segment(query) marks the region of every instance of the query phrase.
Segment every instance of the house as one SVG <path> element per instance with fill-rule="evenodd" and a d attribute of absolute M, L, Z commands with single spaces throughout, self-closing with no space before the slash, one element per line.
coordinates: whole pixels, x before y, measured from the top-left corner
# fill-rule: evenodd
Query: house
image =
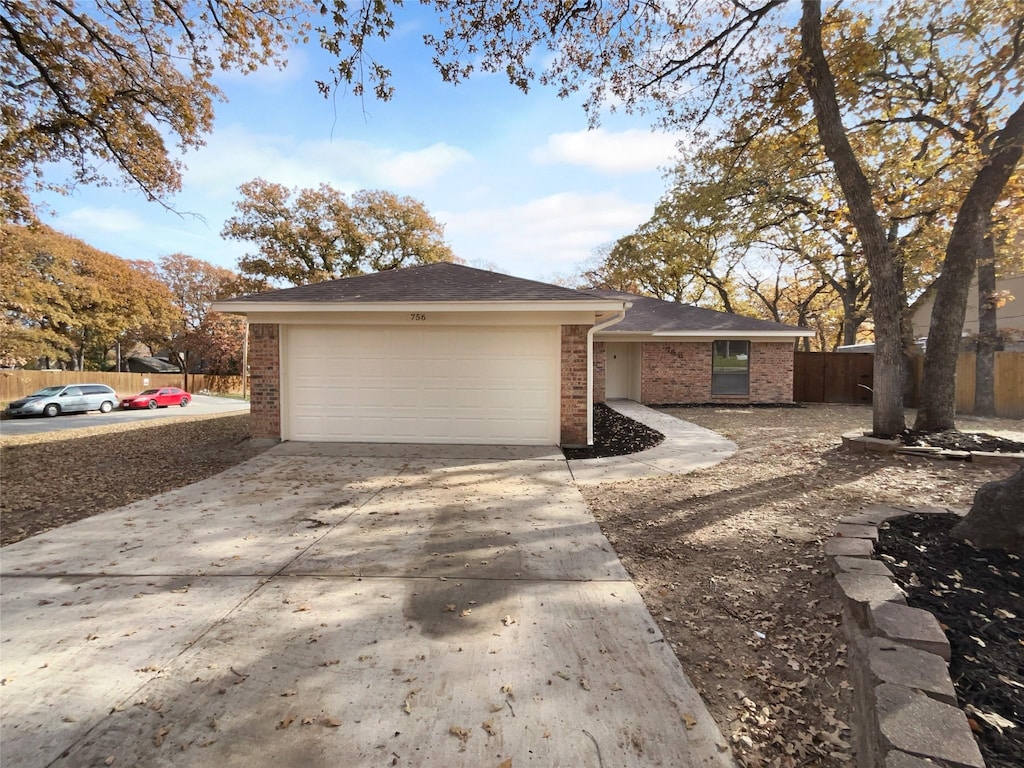
<path fill-rule="evenodd" d="M 606 399 L 624 398 L 650 405 L 705 403 L 792 403 L 795 340 L 814 334 L 811 330 L 673 302 L 612 291 L 590 291 L 600 296 L 628 301 L 631 305 L 623 321 L 594 333 L 594 399 L 599 403 Z"/>
<path fill-rule="evenodd" d="M 1016 348 L 1021 346 L 1024 341 L 1024 273 L 1013 274 L 997 279 L 996 290 L 1004 294 L 1004 301 L 996 310 L 997 326 L 1011 347 Z M 976 336 L 979 331 L 979 305 L 977 277 L 976 273 L 969 288 L 963 331 L 964 336 Z M 929 332 L 934 298 L 930 297 L 921 304 L 912 316 L 913 331 L 917 339 L 926 338 Z"/>
<path fill-rule="evenodd" d="M 593 442 L 592 404 L 607 397 L 631 397 L 647 402 L 789 402 L 792 397 L 793 339 L 810 331 L 618 293 L 575 290 L 449 263 L 438 263 L 244 296 L 215 303 L 213 310 L 248 317 L 253 437 L 304 441 L 555 445 L 579 445 Z"/>
<path fill-rule="evenodd" d="M 129 372 L 140 373 L 179 373 L 181 369 L 176 365 L 170 363 L 166 360 L 153 356 L 149 356 L 139 355 L 126 358 L 126 367 Z"/>

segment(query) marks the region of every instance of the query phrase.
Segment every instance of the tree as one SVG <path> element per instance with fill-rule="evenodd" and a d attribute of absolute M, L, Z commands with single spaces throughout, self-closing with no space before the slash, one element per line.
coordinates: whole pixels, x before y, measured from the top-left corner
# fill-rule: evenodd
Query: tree
<path fill-rule="evenodd" d="M 187 374 L 198 362 L 206 373 L 235 374 L 241 372 L 241 353 L 245 328 L 244 320 L 210 311 L 211 302 L 236 294 L 238 276 L 232 271 L 184 254 L 179 253 L 161 257 L 156 273 L 170 291 L 180 318 L 166 338 L 159 341 L 170 348 L 186 378 L 185 386 L 187 390 Z"/>
<path fill-rule="evenodd" d="M 42 174 L 45 164 L 63 162 L 70 167 L 68 183 L 121 183 L 138 187 L 150 200 L 161 200 L 181 187 L 181 162 L 171 157 L 164 137 L 172 138 L 181 150 L 201 145 L 213 124 L 214 102 L 223 96 L 212 80 L 217 69 L 250 72 L 266 64 L 283 65 L 280 55 L 290 37 L 303 34 L 304 26 L 293 14 L 304 12 L 304 4 L 277 0 L 128 0 L 122 3 L 99 3 L 80 7 L 71 0 L 5 0 L 0 9 L 0 209 L 3 220 L 31 219 L 29 192 L 39 186 L 61 189 L 65 186 L 44 184 Z"/>
<path fill-rule="evenodd" d="M 45 365 L 59 364 L 80 370 L 105 367 L 106 353 L 118 342 L 126 343 L 139 340 L 154 329 L 169 329 L 176 312 L 165 286 L 134 264 L 93 248 L 80 241 L 41 225 L 26 227 L 3 225 L 0 274 L 4 279 L 2 307 L 9 333 L 4 334 L 0 355 L 27 363 L 41 359 Z"/>
<path fill-rule="evenodd" d="M 443 238 L 443 226 L 432 217 L 420 201 L 383 191 L 358 191 L 350 198 L 326 183 L 316 188 L 292 189 L 257 178 L 240 186 L 241 199 L 235 203 L 237 215 L 227 220 L 222 231 L 223 237 L 252 242 L 258 247 L 257 253 L 244 255 L 239 263 L 242 277 L 257 282 L 299 285 L 390 269 L 408 265 L 453 260 L 453 255 Z"/>
<path fill-rule="evenodd" d="M 901 184 L 894 186 L 893 203 L 925 178 L 938 189 L 949 189 L 957 212 L 987 161 L 981 148 L 1021 87 L 1021 16 L 1012 4 L 973 0 L 954 5 L 902 0 L 876 16 L 855 10 L 836 10 L 823 22 L 820 2 L 804 1 L 799 25 L 787 33 L 780 0 L 749 4 L 718 2 L 636 6 L 620 0 L 601 4 L 517 4 L 515 15 L 473 0 L 440 2 L 444 31 L 431 39 L 443 77 L 457 81 L 477 68 L 508 73 L 510 80 L 525 89 L 536 76 L 529 59 L 539 46 L 552 51 L 551 64 L 538 78 L 565 93 L 588 88 L 587 107 L 596 111 L 613 98 L 627 109 L 655 105 L 668 123 L 734 115 L 746 100 L 789 94 L 790 114 L 813 118 L 818 142 L 836 178 L 856 235 L 856 249 L 868 265 L 876 343 L 874 432 L 891 435 L 903 430 L 903 355 L 908 266 L 902 220 L 897 213 L 889 227 L 878 218 L 879 198 L 890 193 L 877 188 L 868 162 L 885 153 L 871 139 L 901 137 L 909 150 Z M 945 363 L 930 378 L 952 380 L 953 367 Z M 956 314 L 941 313 L 939 323 L 956 325 Z M 987 116 L 978 131 L 971 121 L 980 114 Z M 952 168 L 964 169 L 951 184 Z M 349 55 L 360 53 L 359 46 L 349 46 Z"/>
<path fill-rule="evenodd" d="M 753 93 L 802 81 L 800 92 L 810 100 L 820 142 L 842 188 L 870 274 L 876 344 L 875 433 L 892 434 L 902 429 L 902 356 L 900 352 L 903 260 L 878 218 L 864 151 L 851 142 L 851 127 L 882 132 L 902 127 L 924 155 L 948 143 L 958 146 L 954 158 L 968 180 L 946 250 L 945 271 L 938 285 L 921 426 L 952 426 L 953 365 L 970 273 L 982 246 L 990 212 L 1020 154 L 1021 132 L 1013 105 L 1022 92 L 1024 17 L 1017 2 L 896 0 L 879 13 L 833 10 L 823 26 L 821 0 L 804 0 L 797 34 L 802 56 L 787 58 L 785 0 L 683 2 L 655 5 L 618 0 L 558 3 L 536 0 L 430 0 L 441 21 L 437 33 L 424 36 L 443 79 L 457 83 L 477 69 L 504 74 L 524 91 L 537 79 L 566 95 L 586 88 L 586 107 L 593 118 L 614 103 L 628 110 L 657 106 L 666 122 L 690 126 L 733 113 Z M 4 44 L 5 125 L 13 139 L 3 146 L 3 167 L 21 189 L 30 170 L 51 159 L 69 158 L 83 180 L 97 176 L 97 164 L 80 157 L 111 159 L 122 174 L 148 181 L 154 191 L 164 175 L 176 184 L 176 168 L 145 161 L 145 150 L 158 144 L 147 105 L 168 105 L 157 98 L 121 104 L 115 96 L 135 93 L 118 57 L 141 52 L 145 65 L 183 52 L 192 69 L 182 84 L 170 72 L 156 73 L 156 81 L 181 85 L 165 101 L 177 105 L 162 118 L 186 146 L 210 124 L 201 106 L 209 94 L 210 50 L 225 50 L 219 64 L 243 68 L 273 57 L 289 24 L 272 0 L 248 7 L 225 1 L 190 7 L 172 1 L 136 21 L 137 0 L 118 8 L 106 26 L 68 22 L 50 5 L 38 7 L 11 0 L 0 18 Z M 322 22 L 316 29 L 322 46 L 337 57 L 332 82 L 318 83 L 324 94 L 343 84 L 362 94 L 368 85 L 380 99 L 393 95 L 389 69 L 375 59 L 375 49 L 395 30 L 399 0 L 355 3 L 331 0 L 319 6 Z M 71 39 L 67 60 L 80 65 L 77 51 L 101 47 L 119 21 L 127 31 L 100 54 L 110 71 L 67 66 L 70 86 L 55 90 L 45 62 L 40 67 L 25 50 L 42 60 L 46 41 Z M 124 126 L 117 119 L 118 110 L 144 117 Z M 546 50 L 546 68 L 538 74 L 532 64 Z M 115 82 L 114 89 L 90 89 L 90 83 Z M 198 95 L 198 107 L 188 110 L 188 98 Z M 833 45 L 849 36 L 851 46 Z"/>
<path fill-rule="evenodd" d="M 984 259 L 991 246 L 992 211 L 1024 152 L 1024 102 L 1009 118 L 1003 128 L 988 135 L 982 145 L 984 162 L 961 207 L 949 241 L 933 307 L 924 366 L 924 384 L 915 428 L 926 432 L 955 428 L 955 370 L 966 309 L 967 294 L 979 259 Z M 1024 16 L 1019 23 L 1024 33 Z M 1018 58 L 1024 56 L 1019 50 Z"/>

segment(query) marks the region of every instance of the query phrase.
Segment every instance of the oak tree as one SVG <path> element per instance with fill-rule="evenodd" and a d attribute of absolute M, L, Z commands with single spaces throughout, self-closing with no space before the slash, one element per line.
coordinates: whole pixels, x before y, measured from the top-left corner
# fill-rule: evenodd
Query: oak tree
<path fill-rule="evenodd" d="M 304 34 L 306 3 L 282 0 L 134 0 L 81 3 L 74 0 L 5 0 L 0 6 L 0 212 L 7 221 L 32 218 L 31 192 L 42 186 L 59 189 L 75 183 L 121 183 L 139 188 L 148 199 L 164 200 L 181 186 L 181 163 L 167 143 L 170 139 L 179 151 L 200 146 L 213 124 L 214 104 L 224 96 L 212 80 L 218 69 L 250 72 L 262 66 L 284 64 L 281 55 L 289 40 Z M 67 183 L 49 183 L 43 176 L 45 166 L 63 162 L 68 168 Z"/>
<path fill-rule="evenodd" d="M 30 227 L 7 225 L 1 226 L 0 273 L 5 283 L 0 302 L 7 327 L 0 345 L 0 356 L 27 365 L 59 365 L 79 370 L 105 368 L 107 354 L 119 341 L 122 345 L 141 340 L 155 330 L 166 333 L 177 314 L 166 287 L 141 266 L 96 249 L 39 223 Z"/>
<path fill-rule="evenodd" d="M 237 214 L 226 221 L 222 231 L 224 237 L 254 243 L 257 252 L 242 256 L 238 264 L 242 277 L 251 281 L 249 285 L 270 284 L 299 285 L 437 261 L 451 261 L 454 257 L 444 238 L 443 226 L 433 218 L 421 201 L 380 190 L 361 190 L 349 197 L 327 183 L 314 188 L 290 189 L 282 185 L 257 178 L 240 186 L 241 198 L 234 204 Z"/>
<path fill-rule="evenodd" d="M 178 311 L 178 318 L 165 339 L 158 340 L 159 345 L 168 347 L 184 375 L 198 367 L 205 373 L 222 374 L 236 374 L 240 373 L 245 324 L 243 319 L 224 315 L 210 310 L 211 302 L 237 294 L 238 276 L 233 271 L 185 254 L 178 253 L 162 257 L 155 269 L 155 273 L 168 288 Z"/>

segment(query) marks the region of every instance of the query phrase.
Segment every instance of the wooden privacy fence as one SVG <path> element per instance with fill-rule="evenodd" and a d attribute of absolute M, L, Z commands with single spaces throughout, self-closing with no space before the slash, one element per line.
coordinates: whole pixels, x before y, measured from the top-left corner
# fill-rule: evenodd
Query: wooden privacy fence
<path fill-rule="evenodd" d="M 843 403 L 872 403 L 871 387 L 873 378 L 873 353 L 830 353 L 796 352 L 794 362 L 794 401 L 800 402 Z"/>
<path fill-rule="evenodd" d="M 996 352 L 994 364 L 994 394 L 996 415 L 1005 418 L 1024 418 L 1024 352 Z M 956 379 L 956 413 L 973 414 L 976 380 L 976 353 L 961 353 L 958 359 Z M 915 358 L 915 403 L 923 378 L 923 358 Z"/>
<path fill-rule="evenodd" d="M 869 404 L 873 398 L 870 389 L 873 379 L 873 353 L 818 353 L 796 352 L 794 362 L 794 398 L 795 402 L 858 403 Z M 1024 352 L 996 352 L 994 369 L 996 414 L 1004 418 L 1024 418 Z M 958 358 L 956 385 L 956 412 L 964 414 L 972 414 L 975 389 L 975 353 L 964 352 Z M 911 407 L 916 406 L 923 376 L 923 356 L 915 359 L 913 389 L 906 404 Z"/>
<path fill-rule="evenodd" d="M 175 386 L 182 387 L 193 393 L 206 391 L 216 394 L 243 395 L 242 376 L 215 376 L 203 374 L 188 374 L 188 387 L 184 387 L 184 374 L 124 373 L 81 371 L 62 371 L 10 370 L 0 370 L 0 402 L 10 402 L 44 387 L 77 383 L 94 383 L 110 385 L 119 395 L 130 395 L 152 387 Z"/>

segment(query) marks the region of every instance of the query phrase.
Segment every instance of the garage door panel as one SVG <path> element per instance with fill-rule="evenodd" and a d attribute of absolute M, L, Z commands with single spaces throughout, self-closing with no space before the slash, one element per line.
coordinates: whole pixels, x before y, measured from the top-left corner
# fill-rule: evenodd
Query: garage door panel
<path fill-rule="evenodd" d="M 557 442 L 559 354 L 557 327 L 432 328 L 292 326 L 285 335 L 286 438 L 296 440 L 335 441 L 544 444 Z"/>

